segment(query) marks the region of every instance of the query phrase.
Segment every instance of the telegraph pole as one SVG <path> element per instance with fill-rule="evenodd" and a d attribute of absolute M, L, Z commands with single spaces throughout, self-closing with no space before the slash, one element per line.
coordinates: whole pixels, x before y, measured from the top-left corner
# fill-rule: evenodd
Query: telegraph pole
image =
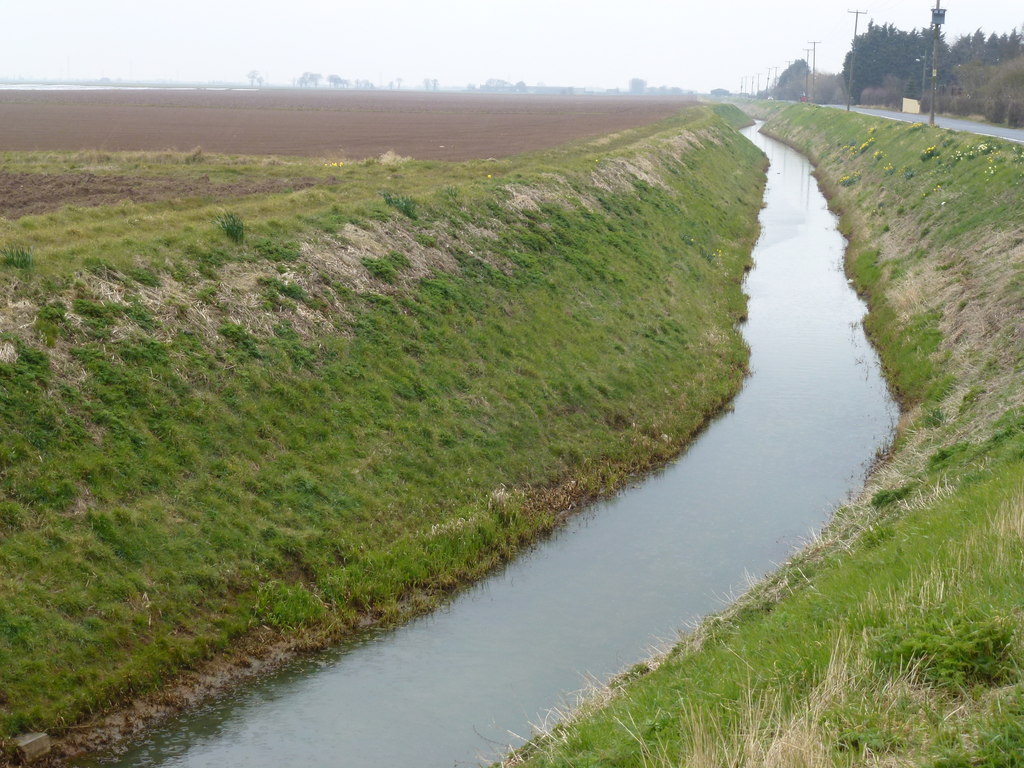
<path fill-rule="evenodd" d="M 805 97 L 804 100 L 810 102 L 810 91 L 811 69 L 810 65 L 811 49 L 803 49 L 805 52 L 805 64 L 808 66 L 805 74 L 805 89 L 804 93 Z"/>
<path fill-rule="evenodd" d="M 808 41 L 808 45 L 812 45 L 813 59 L 811 79 L 811 102 L 815 103 L 816 74 L 816 45 L 821 43 L 821 41 Z"/>
<path fill-rule="evenodd" d="M 936 5 L 932 12 L 933 40 L 932 69 L 932 92 L 930 110 L 930 125 L 935 125 L 935 117 L 937 93 L 937 85 L 938 63 L 940 36 L 940 26 L 944 23 L 945 17 L 945 10 L 940 7 L 941 0 L 936 0 Z"/>
<path fill-rule="evenodd" d="M 847 98 L 846 111 L 850 111 L 851 107 L 853 74 L 857 48 L 857 35 L 859 20 L 859 15 L 866 14 L 867 11 L 854 10 L 847 13 L 855 14 L 855 24 L 853 42 L 853 46 L 851 54 L 850 68 L 848 73 Z"/>

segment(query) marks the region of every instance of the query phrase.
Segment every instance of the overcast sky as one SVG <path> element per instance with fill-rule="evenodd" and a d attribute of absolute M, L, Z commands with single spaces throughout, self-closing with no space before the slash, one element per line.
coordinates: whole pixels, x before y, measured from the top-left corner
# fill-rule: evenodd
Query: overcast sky
<path fill-rule="evenodd" d="M 442 87 L 463 86 L 493 78 L 537 84 L 625 88 L 632 77 L 644 78 L 651 85 L 669 85 L 702 91 L 720 87 L 738 91 L 741 80 L 804 57 L 809 41 L 818 41 L 817 66 L 822 71 L 839 71 L 853 34 L 854 8 L 870 12 L 861 18 L 861 30 L 869 19 L 907 29 L 930 24 L 929 0 L 890 0 L 857 6 L 832 0 L 718 1 L 611 0 L 255 0 L 245 2 L 214 0 L 0 0 L 0 78 L 95 78 L 196 81 L 243 80 L 248 70 L 260 70 L 270 83 L 288 84 L 304 70 L 385 84 L 402 78 L 404 88 L 419 86 L 425 78 L 436 78 Z M 1024 28 L 1024 5 L 1012 0 L 942 0 L 948 11 L 945 31 L 950 37 L 980 29 L 988 33 Z"/>

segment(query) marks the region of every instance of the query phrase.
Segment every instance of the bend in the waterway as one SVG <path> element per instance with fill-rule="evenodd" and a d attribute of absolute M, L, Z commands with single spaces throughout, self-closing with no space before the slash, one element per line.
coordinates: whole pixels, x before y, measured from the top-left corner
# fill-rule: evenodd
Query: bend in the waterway
<path fill-rule="evenodd" d="M 297 663 L 152 733 L 123 756 L 101 764 L 193 768 L 229 765 L 266 766 L 452 766 L 489 760 L 530 734 L 531 724 L 592 676 L 602 680 L 642 658 L 659 638 L 671 637 L 686 623 L 721 607 L 722 596 L 742 588 L 750 576 L 765 573 L 826 522 L 832 509 L 858 488 L 876 451 L 890 439 L 897 412 L 860 324 L 866 308 L 849 287 L 842 268 L 845 243 L 803 156 L 749 129 L 746 134 L 769 154 L 771 163 L 754 269 L 748 275 L 749 314 L 742 331 L 751 349 L 751 374 L 730 411 L 714 422 L 680 460 L 613 498 L 597 504 L 496 575 L 460 595 L 441 611 Z"/>

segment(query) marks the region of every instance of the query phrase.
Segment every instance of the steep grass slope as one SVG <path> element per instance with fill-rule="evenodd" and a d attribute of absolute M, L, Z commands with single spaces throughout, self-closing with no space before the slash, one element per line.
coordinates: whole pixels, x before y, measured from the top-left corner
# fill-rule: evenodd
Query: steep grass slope
<path fill-rule="evenodd" d="M 846 267 L 871 304 L 868 326 L 906 410 L 897 444 L 856 502 L 840 510 L 823 537 L 718 617 L 709 618 L 666 657 L 637 668 L 547 737 L 540 738 L 511 762 L 537 766 L 818 766 L 837 765 L 1024 766 L 1024 642 L 1024 220 L 1020 215 L 1024 172 L 1024 148 L 989 139 L 798 105 L 775 110 L 766 129 L 811 156 L 852 241 Z"/>
<path fill-rule="evenodd" d="M 0 223 L 0 425 L 0 738 L 39 728 L 56 734 L 137 694 L 158 688 L 179 671 L 246 640 L 250 647 L 284 637 L 315 646 L 371 622 L 390 622 L 424 609 L 551 527 L 580 500 L 612 490 L 630 475 L 670 458 L 734 394 L 745 371 L 746 351 L 734 326 L 746 309 L 739 287 L 753 241 L 763 176 L 762 157 L 710 109 L 691 108 L 663 124 L 537 155 L 449 165 L 395 159 L 331 166 L 332 186 L 225 201 L 196 199 L 58 212 Z M 10 168 L 93 167 L 104 172 L 258 177 L 275 162 L 242 158 L 78 154 L 63 158 L 5 155 Z"/>

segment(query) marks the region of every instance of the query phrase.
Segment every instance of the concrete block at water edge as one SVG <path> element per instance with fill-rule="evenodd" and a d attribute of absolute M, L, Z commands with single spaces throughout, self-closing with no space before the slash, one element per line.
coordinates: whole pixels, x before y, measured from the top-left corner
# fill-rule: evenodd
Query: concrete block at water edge
<path fill-rule="evenodd" d="M 51 741 L 49 736 L 45 733 L 29 733 L 18 736 L 14 740 L 21 758 L 25 762 L 30 762 L 47 754 L 51 748 Z"/>

